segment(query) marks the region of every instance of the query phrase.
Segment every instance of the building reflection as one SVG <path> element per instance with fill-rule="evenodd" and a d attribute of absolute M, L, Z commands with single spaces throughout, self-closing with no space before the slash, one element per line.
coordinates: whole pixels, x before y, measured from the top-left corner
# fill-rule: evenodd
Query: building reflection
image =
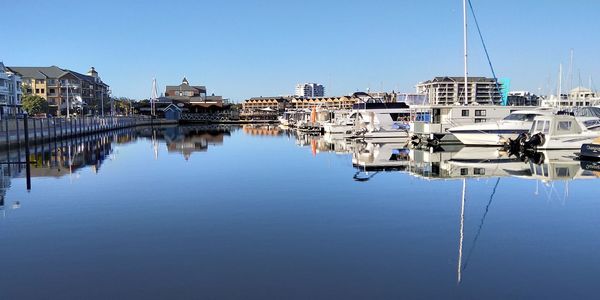
<path fill-rule="evenodd" d="M 223 145 L 225 136 L 230 136 L 232 132 L 239 128 L 235 126 L 225 125 L 194 125 L 192 126 L 174 126 L 152 129 L 146 129 L 141 134 L 152 139 L 156 143 L 160 140 L 165 142 L 168 153 L 176 153 L 181 154 L 187 161 L 194 152 L 204 152 L 208 151 L 209 146 Z"/>
<path fill-rule="evenodd" d="M 31 145 L 29 156 L 31 177 L 50 177 L 59 178 L 76 172 L 81 169 L 90 168 L 93 172 L 98 173 L 102 164 L 111 154 L 115 144 L 126 144 L 136 139 L 137 133 L 132 128 L 109 133 L 90 135 L 71 139 L 40 144 Z M 4 200 L 7 190 L 11 187 L 11 178 L 26 178 L 25 165 L 26 158 L 24 148 L 18 148 L 0 152 L 0 206 L 4 207 Z"/>
<path fill-rule="evenodd" d="M 259 136 L 280 136 L 284 134 L 284 130 L 278 126 L 277 125 L 257 124 L 246 124 L 242 126 L 242 128 L 243 132 L 248 135 Z"/>

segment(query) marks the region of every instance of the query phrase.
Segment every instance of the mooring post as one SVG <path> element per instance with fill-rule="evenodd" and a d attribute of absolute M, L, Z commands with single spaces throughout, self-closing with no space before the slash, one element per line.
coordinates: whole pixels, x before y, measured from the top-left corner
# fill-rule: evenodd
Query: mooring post
<path fill-rule="evenodd" d="M 26 179 L 27 191 L 31 190 L 31 179 L 30 160 L 29 141 L 28 122 L 28 118 L 27 114 L 23 114 L 24 126 L 24 130 L 25 148 L 25 152 L 26 174 Z"/>

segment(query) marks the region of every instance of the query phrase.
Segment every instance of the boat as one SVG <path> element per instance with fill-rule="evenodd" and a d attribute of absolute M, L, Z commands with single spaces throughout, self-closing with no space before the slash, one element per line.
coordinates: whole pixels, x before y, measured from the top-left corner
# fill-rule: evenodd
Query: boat
<path fill-rule="evenodd" d="M 408 137 L 408 130 L 409 128 L 408 121 L 410 114 L 410 108 L 403 102 L 398 102 L 388 103 L 380 101 L 368 101 L 354 104 L 353 111 L 356 112 L 355 124 L 350 138 L 354 139 L 371 140 L 375 139 L 379 142 L 396 142 L 400 140 L 406 140 Z"/>
<path fill-rule="evenodd" d="M 452 134 L 463 144 L 469 146 L 498 146 L 502 145 L 509 139 L 516 139 L 519 135 L 529 131 L 536 116 L 553 114 L 554 109 L 541 109 L 520 110 L 514 111 L 504 118 L 498 121 L 488 122 L 458 126 L 449 129 L 448 132 Z"/>
<path fill-rule="evenodd" d="M 528 151 L 536 151 L 539 149 L 545 150 L 552 149 L 581 149 L 582 145 L 591 143 L 596 139 L 600 137 L 600 119 L 596 117 L 576 117 L 570 114 L 551 115 L 539 116 L 535 118 L 531 128 L 528 133 L 522 134 L 514 140 L 509 140 L 505 145 L 512 153 Z"/>
<path fill-rule="evenodd" d="M 357 114 L 354 110 L 349 113 L 347 111 L 341 112 L 343 111 L 334 112 L 335 116 L 330 122 L 326 122 L 322 125 L 324 133 L 335 134 L 340 134 L 345 135 L 352 132 L 355 127 L 355 122 Z"/>

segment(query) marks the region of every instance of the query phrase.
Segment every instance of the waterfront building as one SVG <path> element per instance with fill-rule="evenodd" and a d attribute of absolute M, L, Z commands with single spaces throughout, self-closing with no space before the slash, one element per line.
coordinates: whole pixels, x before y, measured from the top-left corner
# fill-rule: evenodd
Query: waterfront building
<path fill-rule="evenodd" d="M 207 95 L 207 90 L 205 86 L 200 86 L 190 85 L 188 80 L 184 77 L 181 84 L 179 85 L 166 86 L 164 97 L 166 100 L 172 103 L 181 103 L 187 107 L 190 112 L 198 113 L 203 112 L 212 112 L 224 109 L 228 104 L 226 100 L 224 100 L 222 96 Z"/>
<path fill-rule="evenodd" d="M 264 97 L 255 97 L 245 100 L 242 104 L 242 109 L 247 112 L 250 111 L 266 110 L 283 111 L 288 107 L 290 102 L 293 97 L 276 96 L 274 97 Z"/>
<path fill-rule="evenodd" d="M 420 83 L 416 86 L 418 94 L 426 95 L 429 103 L 433 105 L 442 104 L 446 105 L 458 103 L 465 104 L 465 86 L 464 77 L 447 77 L 436 77 L 431 80 L 425 81 Z M 493 78 L 479 77 L 468 77 L 467 84 L 467 88 L 468 96 L 467 103 L 471 104 L 475 103 L 482 104 L 500 104 L 502 100 L 501 90 L 503 85 Z"/>
<path fill-rule="evenodd" d="M 315 107 L 318 107 L 330 109 L 352 109 L 352 106 L 358 102 L 359 98 L 354 97 L 350 96 L 343 96 L 339 97 L 329 97 L 307 98 L 297 97 L 292 99 L 291 103 L 291 107 L 298 109 L 303 109 Z"/>
<path fill-rule="evenodd" d="M 22 93 L 21 89 L 22 83 L 21 77 L 13 72 L 6 68 L 2 62 L 0 62 L 0 120 L 10 115 L 14 116 L 21 112 L 21 101 Z"/>
<path fill-rule="evenodd" d="M 65 111 L 68 102 L 72 108 L 91 109 L 100 110 L 99 106 L 110 98 L 109 93 L 109 86 L 102 81 L 94 67 L 91 67 L 89 71 L 85 74 L 51 65 L 50 67 L 8 67 L 12 72 L 19 75 L 22 79 L 25 94 L 39 96 L 47 100 L 49 104 L 51 112 L 59 115 Z"/>
<path fill-rule="evenodd" d="M 309 98 L 320 97 L 324 97 L 325 95 L 325 89 L 323 85 L 316 83 L 300 83 L 302 84 L 297 84 L 295 90 L 295 95 L 299 97 Z"/>
<path fill-rule="evenodd" d="M 541 106 L 548 107 L 562 107 L 585 106 L 595 106 L 600 105 L 600 95 L 594 92 L 590 89 L 582 87 L 578 87 L 573 89 L 567 94 L 560 93 L 560 99 L 554 95 L 546 97 L 541 100 Z"/>

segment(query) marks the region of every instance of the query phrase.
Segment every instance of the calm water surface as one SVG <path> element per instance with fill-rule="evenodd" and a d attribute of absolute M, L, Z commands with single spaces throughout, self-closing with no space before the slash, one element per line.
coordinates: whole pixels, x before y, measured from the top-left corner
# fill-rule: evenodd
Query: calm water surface
<path fill-rule="evenodd" d="M 468 149 L 437 153 L 403 150 L 398 145 L 350 144 L 335 139 L 297 136 L 271 127 L 228 128 L 215 126 L 135 130 L 36 148 L 31 155 L 38 161 L 32 170 L 32 191 L 26 192 L 25 172 L 16 165 L 2 164 L 2 210 L 0 214 L 0 295 L 2 299 L 165 299 L 176 298 L 215 299 L 388 299 L 421 298 L 500 299 L 514 298 L 547 299 L 580 299 L 597 297 L 600 264 L 600 173 L 586 170 L 562 154 L 547 154 L 544 164 L 482 159 L 483 163 L 474 163 Z M 0 153 L 3 162 L 25 159 L 23 152 Z"/>

